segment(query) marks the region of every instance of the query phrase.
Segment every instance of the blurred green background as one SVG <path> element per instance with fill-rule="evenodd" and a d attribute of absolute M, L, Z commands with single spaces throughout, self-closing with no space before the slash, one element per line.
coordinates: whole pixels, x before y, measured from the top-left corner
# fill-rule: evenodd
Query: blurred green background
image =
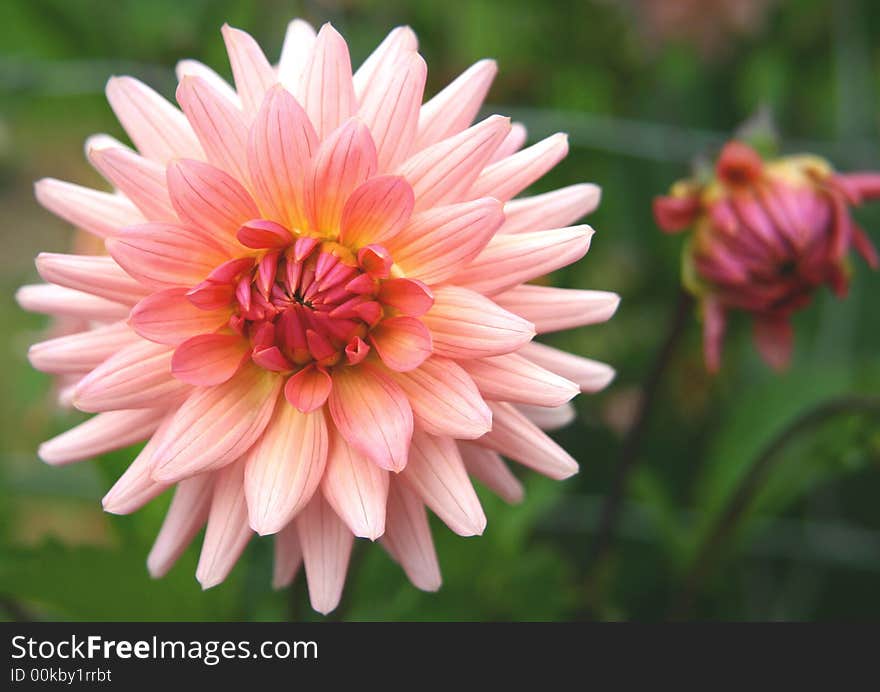
<path fill-rule="evenodd" d="M 691 318 L 662 384 L 625 501 L 618 539 L 600 565 L 590 562 L 599 514 L 651 361 L 662 340 L 676 300 L 681 239 L 661 235 L 651 219 L 650 198 L 687 173 L 694 157 L 711 153 L 738 125 L 763 108 L 773 113 L 784 152 L 807 150 L 827 156 L 841 169 L 879 168 L 880 4 L 866 0 L 636 0 L 613 2 L 327 0 L 314 2 L 9 0 L 0 4 L 0 317 L 3 327 L 0 394 L 0 619 L 319 619 L 309 608 L 302 575 L 289 593 L 270 591 L 271 542 L 255 539 L 226 583 L 203 594 L 194 578 L 197 549 L 191 549 L 164 581 L 150 581 L 143 563 L 169 500 L 164 496 L 131 517 L 102 514 L 99 500 L 133 455 L 133 450 L 55 470 L 36 460 L 35 447 L 79 418 L 53 408 L 50 378 L 30 369 L 24 354 L 48 323 L 17 308 L 12 298 L 16 286 L 35 280 L 32 258 L 39 250 L 66 252 L 73 239 L 71 228 L 36 206 L 31 182 L 49 176 L 101 186 L 82 156 L 82 141 L 94 131 L 123 136 L 102 95 L 109 74 L 132 73 L 172 97 L 174 63 L 184 57 L 199 58 L 229 76 L 219 29 L 224 21 L 252 32 L 275 60 L 290 17 L 333 22 L 348 39 L 355 64 L 397 23 L 414 26 L 429 67 L 429 94 L 481 57 L 495 57 L 501 68 L 489 98 L 491 110 L 512 115 L 529 126 L 530 142 L 559 129 L 571 133 L 572 153 L 536 190 L 591 180 L 603 186 L 603 205 L 588 221 L 598 230 L 587 259 L 553 277 L 557 285 L 615 290 L 624 300 L 612 322 L 552 337 L 551 343 L 614 364 L 619 378 L 605 393 L 577 398 L 579 420 L 556 436 L 582 463 L 581 474 L 562 484 L 525 474 L 527 499 L 509 508 L 481 489 L 490 525 L 480 539 L 460 539 L 436 523 L 435 536 L 445 582 L 439 594 L 418 593 L 380 549 L 358 541 L 339 619 L 663 619 L 679 604 L 698 548 L 748 467 L 790 421 L 828 396 L 880 393 L 880 278 L 856 260 L 851 296 L 840 303 L 825 292 L 798 318 L 795 363 L 785 376 L 774 375 L 756 358 L 745 320 L 733 320 L 722 375 L 712 379 L 703 370 L 698 322 Z M 783 447 L 754 500 L 715 554 L 683 616 L 704 619 L 858 619 L 880 615 L 880 424 L 869 415 L 850 415 L 814 426 Z M 880 208 L 856 213 L 875 241 L 880 241 Z"/>

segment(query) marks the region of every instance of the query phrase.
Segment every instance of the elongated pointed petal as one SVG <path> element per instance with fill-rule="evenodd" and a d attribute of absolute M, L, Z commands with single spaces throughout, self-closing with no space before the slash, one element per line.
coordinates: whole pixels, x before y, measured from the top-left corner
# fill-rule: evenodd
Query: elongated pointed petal
<path fill-rule="evenodd" d="M 213 332 L 228 322 L 230 315 L 230 309 L 204 310 L 197 307 L 187 298 L 187 288 L 172 288 L 152 294 L 138 303 L 131 311 L 130 325 L 142 337 L 160 343 L 176 345 L 195 335 Z"/>
<path fill-rule="evenodd" d="M 85 373 L 95 368 L 116 352 L 141 340 L 123 321 L 40 342 L 31 346 L 28 351 L 28 359 L 34 368 L 47 373 L 58 374 Z"/>
<path fill-rule="evenodd" d="M 615 375 L 614 369 L 603 363 L 571 354 L 540 343 L 533 342 L 523 346 L 519 353 L 538 365 L 576 383 L 583 392 L 596 392 L 602 390 L 611 383 Z"/>
<path fill-rule="evenodd" d="M 443 286 L 434 291 L 435 302 L 432 308 L 421 318 L 432 334 L 434 352 L 439 355 L 454 358 L 475 358 L 502 354 L 514 351 L 532 339 L 535 333 L 532 324 L 498 306 L 489 299 L 471 290 L 454 286 Z"/>
<path fill-rule="evenodd" d="M 578 385 L 536 364 L 519 354 L 512 353 L 498 356 L 462 361 L 461 365 L 474 381 L 481 395 L 487 399 L 531 404 L 539 406 L 558 406 L 567 402 L 580 392 Z"/>
<path fill-rule="evenodd" d="M 563 449 L 544 433 L 522 413 L 516 409 L 513 405 L 501 402 L 489 402 L 493 413 L 493 430 L 479 440 L 479 444 L 499 452 L 505 456 L 556 480 L 567 478 L 578 472 L 577 462 Z"/>
<path fill-rule="evenodd" d="M 199 78 L 205 82 L 218 94 L 240 109 L 241 104 L 240 99 L 234 88 L 212 68 L 199 61 L 190 59 L 185 59 L 178 62 L 175 67 L 175 73 L 180 83 L 187 77 Z"/>
<path fill-rule="evenodd" d="M 247 499 L 250 525 L 260 536 L 279 532 L 307 505 L 318 487 L 327 462 L 328 446 L 328 431 L 323 411 L 302 413 L 286 402 L 281 400 L 277 406 L 276 411 L 264 434 L 248 455 L 244 482 Z"/>
<path fill-rule="evenodd" d="M 243 364 L 246 357 L 250 355 L 251 348 L 249 342 L 239 334 L 203 334 L 189 339 L 180 344 L 173 352 L 173 356 L 170 360 L 170 370 L 177 379 L 192 385 L 203 386 L 211 386 L 221 384 L 233 377 Z"/>
<path fill-rule="evenodd" d="M 39 253 L 36 262 L 38 271 L 43 279 L 54 284 L 81 291 L 113 301 L 133 305 L 147 295 L 149 290 L 129 275 L 110 257 L 102 256 L 74 255 L 50 253 Z"/>
<path fill-rule="evenodd" d="M 397 63 L 405 57 L 418 49 L 418 40 L 411 28 L 407 26 L 398 26 L 393 29 L 357 70 L 353 77 L 354 87 L 358 102 L 362 101 L 369 91 L 375 88 L 379 82 L 376 78 L 377 74 L 385 73 L 394 70 Z"/>
<path fill-rule="evenodd" d="M 275 536 L 272 587 L 277 590 L 290 586 L 302 565 L 303 560 L 302 551 L 300 546 L 295 522 L 291 522 Z"/>
<path fill-rule="evenodd" d="M 261 370 L 255 366 L 245 366 L 229 381 L 214 387 L 196 389 L 175 414 L 168 431 L 156 453 L 153 474 L 157 480 L 171 482 L 208 470 L 220 468 L 246 453 L 262 434 L 271 417 L 283 380 L 276 374 Z"/>
<path fill-rule="evenodd" d="M 278 66 L 278 79 L 285 87 L 293 93 L 297 87 L 314 45 L 316 37 L 316 33 L 313 27 L 306 21 L 299 19 L 294 19 L 288 24 Z"/>
<path fill-rule="evenodd" d="M 519 151 L 525 143 L 527 139 L 527 128 L 521 123 L 517 122 L 513 122 L 511 126 L 511 130 L 491 158 L 489 163 L 493 164 Z"/>
<path fill-rule="evenodd" d="M 237 93 L 240 98 L 245 115 L 252 119 L 260 107 L 265 93 L 277 80 L 277 76 L 256 41 L 244 31 L 223 25 L 222 32 L 234 78 Z"/>
<path fill-rule="evenodd" d="M 178 485 L 162 526 L 147 559 L 148 571 L 153 578 L 161 578 L 168 572 L 207 521 L 211 504 L 215 474 L 204 474 L 181 481 Z"/>
<path fill-rule="evenodd" d="M 320 493 L 315 493 L 312 500 L 296 519 L 297 534 L 303 555 L 311 605 L 318 612 L 326 614 L 334 610 L 340 601 L 344 584 L 354 538 L 351 532 L 335 513 Z"/>
<path fill-rule="evenodd" d="M 34 187 L 36 199 L 43 207 L 77 227 L 104 238 L 112 236 L 126 226 L 145 222 L 145 217 L 130 200 L 121 195 L 95 190 L 59 180 L 45 178 L 38 181 Z"/>
<path fill-rule="evenodd" d="M 341 217 L 339 241 L 356 248 L 373 243 L 384 243 L 393 238 L 407 225 L 414 205 L 414 193 L 405 179 L 399 176 L 376 176 L 357 187 L 346 201 Z"/>
<path fill-rule="evenodd" d="M 390 485 L 387 508 L 386 530 L 381 542 L 393 557 L 399 563 L 414 586 L 425 591 L 437 591 L 442 583 L 439 565 L 424 504 L 406 484 L 395 478 Z"/>
<path fill-rule="evenodd" d="M 131 308 L 127 305 L 109 300 L 76 290 L 49 284 L 21 286 L 15 294 L 16 301 L 22 308 L 29 311 L 53 315 L 79 318 L 89 320 L 114 321 L 126 318 Z"/>
<path fill-rule="evenodd" d="M 509 200 L 545 174 L 568 154 L 568 139 L 566 134 L 557 133 L 525 149 L 486 167 L 480 174 L 470 191 L 471 195 L 475 197 L 491 195 L 503 201 Z"/>
<path fill-rule="evenodd" d="M 417 430 L 413 437 L 410 462 L 400 476 L 425 502 L 451 530 L 462 536 L 481 535 L 486 527 L 486 518 L 469 478 L 454 439 L 447 437 L 435 437 Z"/>
<path fill-rule="evenodd" d="M 136 154 L 130 150 L 122 147 L 102 147 L 90 146 L 87 150 L 89 160 L 100 173 L 131 200 L 148 221 L 177 222 L 177 217 L 171 204 L 168 193 L 164 166 Z"/>
<path fill-rule="evenodd" d="M 556 407 L 543 407 L 526 404 L 517 404 L 516 408 L 521 412 L 540 429 L 546 431 L 554 431 L 565 427 L 572 423 L 577 417 L 576 411 L 574 407 L 571 403 L 566 403 Z"/>
<path fill-rule="evenodd" d="M 567 289 L 524 284 L 512 288 L 494 297 L 495 302 L 502 307 L 521 316 L 534 324 L 538 333 L 545 333 L 605 322 L 613 316 L 620 302 L 620 297 L 615 293 L 604 291 Z"/>
<path fill-rule="evenodd" d="M 297 93 L 297 99 L 303 106 L 321 140 L 355 113 L 356 102 L 352 80 L 351 64 L 347 44 L 340 34 L 328 23 L 321 27 L 310 55 L 303 70 Z"/>
<path fill-rule="evenodd" d="M 333 386 L 328 402 L 331 414 L 338 430 L 351 446 L 382 468 L 393 471 L 399 471 L 406 465 L 413 424 L 412 410 L 405 394 L 398 384 L 375 368 L 363 363 L 355 367 L 338 369 L 333 374 Z"/>
<path fill-rule="evenodd" d="M 396 374 L 395 378 L 409 400 L 415 418 L 420 428 L 434 435 L 446 435 L 457 438 L 470 439 L 479 437 L 489 431 L 492 425 L 491 412 L 473 381 L 462 367 L 454 361 L 436 356 L 424 362 L 419 368 L 409 372 Z"/>
<path fill-rule="evenodd" d="M 498 453 L 474 443 L 459 441 L 458 446 L 468 473 L 507 502 L 513 504 L 519 503 L 523 499 L 524 493 L 523 486 L 503 461 Z"/>
<path fill-rule="evenodd" d="M 327 468 L 322 481 L 322 493 L 335 512 L 347 525 L 355 536 L 376 540 L 385 532 L 385 519 L 389 482 L 389 472 L 378 467 L 365 456 L 351 448 L 339 433 L 335 433 L 332 440 Z"/>
<path fill-rule="evenodd" d="M 152 459 L 156 444 L 158 434 L 170 419 L 166 418 L 155 434 L 151 437 L 138 455 L 129 465 L 123 474 L 111 488 L 102 500 L 103 509 L 107 512 L 120 515 L 129 514 L 137 510 L 169 487 L 169 484 L 156 482 L 151 475 Z"/>
<path fill-rule="evenodd" d="M 570 186 L 535 196 L 511 200 L 504 205 L 505 221 L 499 233 L 519 233 L 566 227 L 598 208 L 601 196 L 601 189 L 596 185 L 585 183 Z"/>

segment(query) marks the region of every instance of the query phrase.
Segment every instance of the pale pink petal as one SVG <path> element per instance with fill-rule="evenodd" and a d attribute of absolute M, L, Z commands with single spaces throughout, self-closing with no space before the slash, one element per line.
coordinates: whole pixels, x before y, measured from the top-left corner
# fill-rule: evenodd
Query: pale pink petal
<path fill-rule="evenodd" d="M 234 78 L 236 89 L 246 116 L 250 119 L 254 117 L 261 105 L 266 91 L 277 82 L 277 76 L 256 41 L 247 33 L 224 24 L 222 32 Z"/>
<path fill-rule="evenodd" d="M 193 128 L 205 152 L 208 162 L 224 170 L 242 181 L 246 181 L 248 172 L 246 151 L 248 134 L 248 128 L 244 117 L 234 101 L 208 81 L 200 77 L 187 76 L 182 78 L 176 93 L 176 98 Z"/>
<path fill-rule="evenodd" d="M 592 184 L 585 183 L 570 186 L 535 196 L 511 200 L 504 204 L 505 221 L 499 233 L 518 233 L 560 228 L 571 224 L 598 208 L 601 196 L 601 188 Z"/>
<path fill-rule="evenodd" d="M 65 317 L 70 317 L 89 320 L 114 321 L 127 318 L 131 308 L 127 305 L 95 296 L 79 291 L 49 284 L 21 286 L 15 294 L 16 301 L 22 308 L 29 311 Z"/>
<path fill-rule="evenodd" d="M 342 436 L 337 432 L 333 434 L 327 466 L 321 485 L 324 496 L 335 512 L 347 525 L 355 536 L 376 540 L 384 533 L 386 506 L 388 497 L 389 479 L 388 471 L 381 469 L 360 453 L 351 448 Z"/>
<path fill-rule="evenodd" d="M 558 406 L 567 402 L 579 393 L 578 385 L 536 364 L 519 354 L 511 353 L 492 357 L 460 361 L 461 365 L 474 381 L 483 397 L 492 400 L 519 402 L 541 406 Z"/>
<path fill-rule="evenodd" d="M 415 418 L 420 428 L 434 435 L 447 435 L 458 438 L 471 439 L 481 436 L 491 429 L 492 422 L 491 413 L 475 384 L 462 367 L 454 361 L 435 356 L 424 362 L 418 369 L 405 373 L 398 373 L 395 378 L 409 400 Z"/>
<path fill-rule="evenodd" d="M 458 447 L 468 473 L 487 487 L 508 503 L 514 504 L 519 502 L 523 499 L 524 491 L 522 484 L 510 470 L 497 452 L 466 441 L 458 441 Z"/>
<path fill-rule="evenodd" d="M 414 586 L 425 591 L 438 591 L 442 581 L 438 562 L 424 505 L 417 495 L 403 483 L 395 478 L 390 485 L 387 507 L 386 529 L 381 541 L 392 556 L 399 563 Z"/>
<path fill-rule="evenodd" d="M 370 333 L 367 340 L 373 346 L 385 365 L 392 370 L 404 372 L 418 368 L 432 353 L 431 335 L 423 323 L 417 318 L 405 316 L 398 316 L 385 319 Z"/>
<path fill-rule="evenodd" d="M 121 227 L 144 222 L 144 216 L 131 201 L 121 195 L 99 191 L 62 181 L 49 178 L 44 178 L 36 182 L 34 187 L 36 199 L 43 207 L 77 227 L 101 237 L 113 236 Z"/>
<path fill-rule="evenodd" d="M 316 33 L 313 27 L 306 21 L 299 19 L 294 19 L 288 24 L 277 69 L 279 81 L 291 92 L 295 91 L 314 45 Z"/>
<path fill-rule="evenodd" d="M 171 482 L 208 470 L 216 469 L 230 463 L 247 452 L 263 432 L 271 417 L 282 383 L 282 377 L 253 366 L 245 366 L 232 379 L 218 386 L 196 389 L 175 414 L 167 433 L 156 451 L 153 475 L 156 480 Z"/>
<path fill-rule="evenodd" d="M 471 290 L 454 286 L 444 286 L 434 290 L 434 306 L 421 318 L 432 334 L 434 352 L 439 355 L 455 358 L 474 358 L 504 354 L 515 350 L 532 339 L 535 334 L 533 324 L 499 307 L 489 299 Z"/>
<path fill-rule="evenodd" d="M 557 133 L 525 149 L 486 167 L 480 174 L 470 191 L 472 197 L 493 196 L 503 201 L 509 200 L 541 177 L 556 165 L 568 152 L 568 140 L 565 134 Z"/>
<path fill-rule="evenodd" d="M 527 128 L 521 123 L 517 122 L 513 122 L 510 131 L 493 156 L 490 160 L 490 164 L 495 163 L 519 151 L 525 143 L 527 138 Z"/>
<path fill-rule="evenodd" d="M 261 535 L 276 533 L 284 528 L 308 503 L 317 489 L 327 462 L 328 448 L 328 431 L 323 410 L 303 414 L 282 399 L 278 404 L 274 415 L 262 437 L 253 447 L 248 455 L 244 482 L 251 528 Z"/>
<path fill-rule="evenodd" d="M 193 336 L 212 332 L 229 321 L 230 309 L 203 310 L 193 305 L 187 297 L 187 288 L 173 288 L 155 293 L 142 300 L 131 310 L 130 325 L 142 337 L 160 343 L 176 345 Z"/>
<path fill-rule="evenodd" d="M 160 578 L 168 572 L 207 521 L 211 504 L 215 474 L 204 474 L 183 480 L 178 484 L 161 528 L 147 559 L 147 568 L 152 578 Z"/>
<path fill-rule="evenodd" d="M 577 415 L 574 407 L 570 402 L 556 407 L 547 407 L 535 406 L 527 404 L 517 404 L 516 407 L 521 412 L 540 429 L 546 431 L 554 431 L 565 427 L 574 421 Z"/>
<path fill-rule="evenodd" d="M 128 346 L 114 354 L 81 380 L 76 386 L 73 403 L 80 410 L 91 412 L 109 411 L 117 409 L 158 408 L 183 399 L 192 388 L 171 375 L 172 347 L 140 339 L 137 343 Z"/>
<path fill-rule="evenodd" d="M 350 530 L 338 517 L 320 493 L 315 493 L 311 501 L 296 519 L 297 534 L 303 555 L 311 605 L 318 612 L 326 614 L 334 610 L 340 601 L 343 589 L 354 537 Z"/>
<path fill-rule="evenodd" d="M 40 253 L 36 260 L 37 269 L 41 277 L 48 282 L 108 299 L 117 302 L 133 305 L 147 295 L 149 290 L 129 275 L 110 257 L 105 256 L 75 255 L 48 253 Z"/>
<path fill-rule="evenodd" d="M 490 197 L 478 200 L 433 208 L 414 215 L 400 233 L 388 241 L 388 248 L 397 263 L 408 277 L 421 280 L 429 284 L 439 283 L 453 276 L 464 268 L 482 252 L 504 220 L 500 202 Z"/>
<path fill-rule="evenodd" d="M 593 230 L 586 225 L 520 234 L 500 234 L 495 236 L 479 256 L 467 267 L 450 280 L 457 284 L 488 295 L 499 293 L 520 283 L 541 276 L 577 261 L 585 255 L 589 248 Z"/>
<path fill-rule="evenodd" d="M 140 337 L 122 321 L 109 325 L 98 327 L 81 332 L 59 337 L 34 344 L 28 349 L 28 359 L 34 368 L 41 371 L 54 374 L 85 373 L 93 369 L 117 351 L 139 341 Z"/>
<path fill-rule="evenodd" d="M 298 100 L 303 106 L 321 140 L 325 139 L 330 133 L 355 113 L 356 105 L 348 47 L 344 39 L 328 22 L 321 27 L 301 76 L 296 94 Z"/>
<path fill-rule="evenodd" d="M 331 132 L 321 144 L 312 163 L 306 186 L 306 205 L 313 228 L 325 233 L 339 230 L 345 202 L 356 189 L 377 171 L 376 152 L 368 128 L 357 119 L 350 119 L 338 129 Z"/>
<path fill-rule="evenodd" d="M 354 87 L 358 101 L 361 101 L 376 82 L 376 75 L 393 71 L 400 60 L 418 49 L 418 40 L 411 28 L 407 26 L 398 26 L 393 29 L 357 70 L 353 78 Z"/>
<path fill-rule="evenodd" d="M 398 169 L 398 173 L 406 177 L 415 191 L 417 211 L 439 205 L 462 201 L 481 171 L 510 130 L 510 119 L 494 114 L 468 129 L 418 152 L 405 161 Z"/>
<path fill-rule="evenodd" d="M 253 534 L 247 521 L 247 509 L 243 484 L 244 470 L 244 459 L 228 465 L 216 473 L 205 535 L 196 572 L 196 577 L 205 591 L 223 582 L 240 556 Z"/>
<path fill-rule="evenodd" d="M 152 89 L 138 80 L 127 76 L 111 78 L 107 83 L 106 96 L 118 119 L 141 154 L 147 158 L 163 164 L 176 157 L 204 158 L 204 153 L 186 117 L 176 108 Z"/>
<path fill-rule="evenodd" d="M 382 468 L 393 471 L 399 471 L 406 465 L 413 424 L 412 410 L 401 387 L 374 367 L 363 363 L 357 366 L 337 369 L 333 374 L 333 387 L 328 401 L 331 414 L 338 430 L 351 446 Z"/>
<path fill-rule="evenodd" d="M 339 241 L 349 246 L 358 248 L 371 243 L 384 243 L 393 238 L 407 225 L 414 205 L 414 195 L 412 189 L 405 179 L 399 176 L 376 176 L 359 185 L 351 194 L 345 203 L 341 217 Z"/>
<path fill-rule="evenodd" d="M 177 217 L 171 204 L 167 189 L 164 165 L 151 161 L 125 148 L 119 147 L 103 147 L 89 146 L 88 157 L 93 166 L 110 182 L 127 196 L 149 221 L 176 221 Z"/>
<path fill-rule="evenodd" d="M 213 69 L 198 60 L 185 59 L 178 62 L 175 67 L 175 73 L 180 83 L 187 77 L 197 78 L 204 81 L 216 92 L 238 108 L 240 108 L 240 99 L 235 90 L 226 79 L 222 77 Z"/>
<path fill-rule="evenodd" d="M 277 590 L 287 587 L 292 583 L 302 564 L 303 560 L 302 551 L 300 546 L 295 522 L 291 522 L 275 535 L 274 546 L 274 557 L 272 587 Z"/>
<path fill-rule="evenodd" d="M 157 436 L 163 425 L 167 425 L 168 417 L 162 423 L 156 433 L 151 437 L 138 455 L 129 465 L 123 474 L 102 499 L 102 504 L 104 511 L 114 514 L 121 515 L 129 514 L 139 509 L 148 502 L 168 488 L 168 484 L 156 482 L 151 476 L 152 458 L 156 445 Z"/>
<path fill-rule="evenodd" d="M 486 525 L 486 518 L 478 498 L 469 479 L 455 441 L 448 437 L 438 437 L 416 430 L 413 436 L 409 462 L 400 477 L 427 505 L 454 532 L 463 536 L 482 535 Z"/>
<path fill-rule="evenodd" d="M 608 386 L 614 378 L 615 374 L 614 369 L 603 363 L 565 352 L 543 344 L 532 342 L 523 347 L 518 353 L 540 366 L 576 383 L 583 392 L 597 392 Z"/>
<path fill-rule="evenodd" d="M 140 409 L 136 410 L 118 410 L 96 415 L 77 426 L 40 445 L 38 455 L 45 462 L 51 465 L 62 465 L 94 457 L 109 451 L 126 447 L 147 438 L 155 432 L 165 414 L 165 410 Z"/>
<path fill-rule="evenodd" d="M 493 428 L 488 434 L 479 439 L 478 443 L 499 452 L 505 456 L 555 480 L 559 480 L 570 477 L 578 471 L 578 464 L 570 455 L 511 404 L 500 402 L 489 402 L 493 415 Z"/>
<path fill-rule="evenodd" d="M 421 150 L 460 132 L 469 126 L 476 116 L 497 73 L 497 63 L 493 60 L 481 60 L 473 65 L 422 106 L 419 116 L 416 149 Z"/>
<path fill-rule="evenodd" d="M 493 297 L 497 304 L 531 321 L 539 334 L 605 322 L 613 316 L 621 300 L 617 294 L 606 291 L 566 289 L 524 284 L 510 289 Z"/>
<path fill-rule="evenodd" d="M 307 227 L 307 215 L 305 211 L 305 182 L 311 159 L 318 149 L 318 137 L 305 112 L 293 96 L 282 87 L 278 86 L 269 90 L 251 129 L 248 145 L 248 159 L 250 174 L 257 200 L 265 217 L 279 222 L 292 229 Z"/>
<path fill-rule="evenodd" d="M 419 119 L 419 111 L 426 79 L 427 67 L 422 57 L 414 52 L 403 56 L 394 66 L 393 70 L 378 70 L 360 104 L 358 115 L 370 129 L 378 154 L 378 171 L 393 171 L 411 152 Z"/>
<path fill-rule="evenodd" d="M 284 391 L 286 400 L 298 410 L 304 413 L 308 413 L 323 406 L 330 394 L 332 386 L 332 380 L 325 369 L 311 365 L 300 370 L 288 379 Z"/>
<path fill-rule="evenodd" d="M 228 174 L 208 164 L 190 160 L 180 160 L 168 165 L 167 178 L 172 203 L 181 221 L 199 230 L 201 239 L 207 236 L 208 241 L 231 255 L 241 249 L 236 240 L 236 234 L 242 225 L 260 215 L 256 204 L 244 187 Z"/>
<path fill-rule="evenodd" d="M 210 386 L 221 384 L 227 381 L 237 372 L 251 352 L 250 343 L 243 337 L 237 334 L 202 334 L 186 340 L 173 351 L 173 356 L 170 360 L 170 369 L 176 379 L 193 385 Z"/>

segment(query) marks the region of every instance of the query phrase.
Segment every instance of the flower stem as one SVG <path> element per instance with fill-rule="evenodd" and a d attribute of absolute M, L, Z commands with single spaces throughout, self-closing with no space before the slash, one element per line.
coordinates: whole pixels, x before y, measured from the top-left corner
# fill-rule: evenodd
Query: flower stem
<path fill-rule="evenodd" d="M 873 397 L 852 395 L 829 399 L 809 409 L 794 419 L 779 432 L 753 461 L 699 549 L 684 581 L 684 587 L 674 604 L 670 614 L 673 619 L 684 619 L 688 616 L 700 591 L 727 539 L 734 531 L 739 521 L 752 502 L 774 464 L 781 456 L 780 452 L 803 432 L 807 432 L 829 419 L 842 415 L 858 413 L 880 413 L 880 397 Z"/>

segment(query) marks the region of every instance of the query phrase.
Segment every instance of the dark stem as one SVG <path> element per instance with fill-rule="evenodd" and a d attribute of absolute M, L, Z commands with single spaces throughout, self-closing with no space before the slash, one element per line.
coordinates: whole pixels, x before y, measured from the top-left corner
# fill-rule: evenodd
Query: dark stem
<path fill-rule="evenodd" d="M 627 490 L 629 479 L 639 460 L 643 441 L 665 372 L 670 364 L 690 318 L 694 298 L 681 290 L 664 339 L 648 374 L 634 421 L 621 445 L 621 449 L 613 480 L 601 512 L 596 536 L 588 563 L 588 570 L 594 571 L 608 554 L 614 543 L 624 496 Z"/>
<path fill-rule="evenodd" d="M 825 401 L 808 410 L 794 419 L 777 434 L 754 460 L 700 547 L 684 581 L 684 588 L 675 602 L 670 614 L 672 618 L 682 619 L 687 617 L 727 538 L 734 530 L 738 522 L 753 500 L 783 449 L 803 432 L 807 432 L 829 419 L 840 415 L 867 412 L 880 413 L 880 398 L 854 395 L 836 398 Z"/>

